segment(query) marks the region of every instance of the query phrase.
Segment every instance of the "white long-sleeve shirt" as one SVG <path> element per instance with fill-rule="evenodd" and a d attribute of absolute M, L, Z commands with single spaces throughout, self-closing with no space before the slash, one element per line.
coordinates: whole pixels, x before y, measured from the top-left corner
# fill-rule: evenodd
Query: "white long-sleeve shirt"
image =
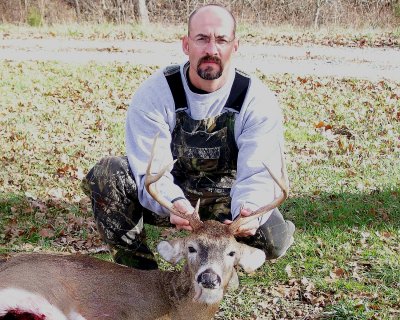
<path fill-rule="evenodd" d="M 283 137 L 282 114 L 275 95 L 261 83 L 259 79 L 252 77 L 241 111 L 236 116 L 234 130 L 235 139 L 238 149 L 237 175 L 236 180 L 231 190 L 231 211 L 235 218 L 239 213 L 241 205 L 245 202 L 245 207 L 254 210 L 270 202 L 280 194 L 280 190 L 264 167 L 263 162 L 274 172 L 277 177 L 281 177 L 281 152 L 283 152 Z M 144 187 L 145 174 L 154 137 L 159 133 L 155 158 L 153 162 L 152 170 L 156 172 L 173 160 L 170 147 L 171 135 L 176 122 L 174 99 L 162 70 L 158 70 L 143 83 L 135 93 L 129 106 L 126 123 L 126 150 L 130 166 L 137 184 L 139 201 L 144 207 L 160 215 L 164 216 L 169 214 L 168 210 L 160 206 L 147 192 Z M 187 114 L 195 120 L 200 120 L 215 116 L 225 111 L 224 107 L 229 95 L 235 74 L 235 69 L 228 70 L 230 75 L 225 85 L 216 91 L 208 94 L 198 94 L 190 91 L 186 78 L 185 64 L 181 64 L 180 71 L 188 105 Z M 172 175 L 168 172 L 157 183 L 157 190 L 169 201 L 184 195 L 180 187 L 174 184 Z M 269 214 L 265 214 L 261 222 L 268 220 Z"/>

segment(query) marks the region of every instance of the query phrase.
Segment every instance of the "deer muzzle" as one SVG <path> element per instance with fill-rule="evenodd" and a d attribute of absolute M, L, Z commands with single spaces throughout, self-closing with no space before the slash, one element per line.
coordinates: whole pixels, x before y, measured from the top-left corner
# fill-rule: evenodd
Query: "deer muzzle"
<path fill-rule="evenodd" d="M 221 284 L 221 277 L 212 270 L 210 269 L 206 269 L 206 270 L 199 274 L 197 278 L 197 282 L 204 288 L 210 289 L 214 289 L 218 288 Z"/>

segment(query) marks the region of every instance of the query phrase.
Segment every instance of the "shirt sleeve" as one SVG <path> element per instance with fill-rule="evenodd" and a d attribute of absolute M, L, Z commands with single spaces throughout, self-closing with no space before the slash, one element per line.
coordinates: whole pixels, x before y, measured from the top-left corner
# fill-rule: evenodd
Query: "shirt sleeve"
<path fill-rule="evenodd" d="M 271 202 L 280 195 L 281 191 L 279 186 L 275 183 L 263 164 L 267 165 L 277 178 L 281 177 L 283 145 L 284 144 L 283 133 L 283 122 L 282 113 L 275 95 L 270 91 L 261 83 L 251 84 L 250 88 L 241 112 L 236 119 L 235 128 L 235 136 L 239 150 L 237 168 L 237 179 L 231 191 L 232 200 L 231 207 L 234 219 L 238 216 L 242 205 L 247 208 L 255 210 Z M 260 219 L 260 223 L 264 223 L 269 218 L 271 210 Z"/>
<path fill-rule="evenodd" d="M 170 147 L 171 139 L 171 129 L 174 118 L 174 104 L 173 99 L 165 78 L 161 71 L 152 76 L 145 82 L 138 89 L 133 97 L 127 113 L 126 126 L 126 134 L 125 138 L 127 155 L 132 172 L 137 186 L 139 202 L 144 207 L 160 215 L 164 216 L 169 215 L 169 211 L 161 206 L 150 196 L 145 188 L 145 175 L 150 156 L 152 145 L 155 137 L 158 136 L 152 167 L 152 172 L 157 173 L 165 166 L 172 162 L 173 159 Z M 157 191 L 169 201 L 179 197 L 184 197 L 183 191 L 174 182 L 171 174 L 172 164 L 164 176 L 156 183 Z"/>

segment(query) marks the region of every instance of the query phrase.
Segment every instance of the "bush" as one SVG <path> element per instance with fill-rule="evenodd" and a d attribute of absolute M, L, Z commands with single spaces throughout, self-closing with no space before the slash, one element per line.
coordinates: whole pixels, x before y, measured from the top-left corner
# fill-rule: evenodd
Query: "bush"
<path fill-rule="evenodd" d="M 27 18 L 27 22 L 30 26 L 37 27 L 42 25 L 43 19 L 43 18 L 38 8 L 34 7 L 33 7 L 29 9 L 29 10 Z"/>
<path fill-rule="evenodd" d="M 394 14 L 396 18 L 400 18 L 400 3 L 396 3 L 393 8 L 394 8 Z"/>

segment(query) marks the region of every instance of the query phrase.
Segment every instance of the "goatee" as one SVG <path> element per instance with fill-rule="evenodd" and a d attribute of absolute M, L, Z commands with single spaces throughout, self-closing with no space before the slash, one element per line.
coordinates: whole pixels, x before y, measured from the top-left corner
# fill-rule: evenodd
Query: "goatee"
<path fill-rule="evenodd" d="M 205 56 L 199 60 L 197 67 L 197 72 L 200 77 L 205 80 L 214 80 L 220 78 L 222 74 L 223 70 L 222 64 L 221 60 L 217 57 L 209 56 Z M 219 67 L 219 70 L 214 70 L 214 68 L 210 66 L 206 67 L 208 68 L 203 69 L 200 67 L 203 62 L 212 62 L 216 63 Z"/>

